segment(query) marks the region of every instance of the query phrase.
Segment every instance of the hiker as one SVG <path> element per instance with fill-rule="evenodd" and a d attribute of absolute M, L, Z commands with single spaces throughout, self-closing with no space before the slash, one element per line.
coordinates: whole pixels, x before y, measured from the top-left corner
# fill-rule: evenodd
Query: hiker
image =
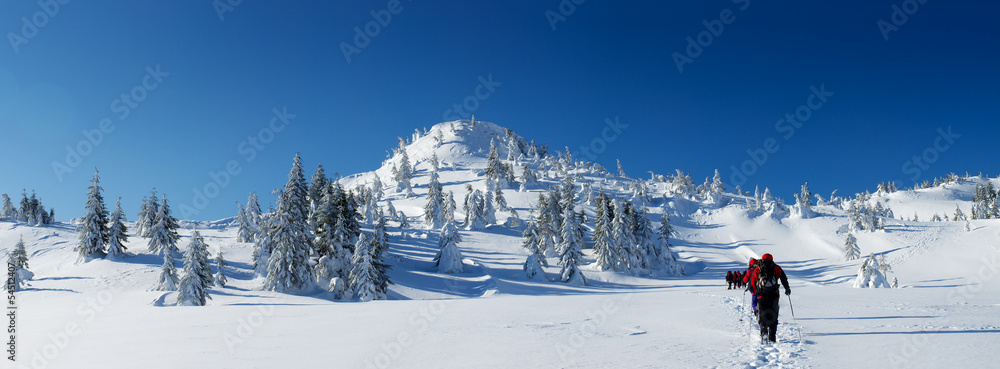
<path fill-rule="evenodd" d="M 727 290 L 729 290 L 733 288 L 734 279 L 733 272 L 731 271 L 727 271 L 726 279 L 727 285 Z"/>
<path fill-rule="evenodd" d="M 742 280 L 743 276 L 741 275 L 740 271 L 734 271 L 733 274 L 734 274 L 734 278 L 735 288 L 740 289 L 738 288 L 742 288 Z"/>
<path fill-rule="evenodd" d="M 753 287 L 753 285 L 749 279 L 752 276 L 753 272 L 756 268 L 757 263 L 757 259 L 751 258 L 748 263 L 748 268 L 746 272 L 744 272 L 743 277 L 741 281 L 745 286 L 746 290 L 751 291 L 751 303 L 754 315 L 757 316 L 757 296 L 756 291 Z"/>
<path fill-rule="evenodd" d="M 772 342 L 776 342 L 776 331 L 778 322 L 779 304 L 779 280 L 784 289 L 786 295 L 790 295 L 791 291 L 786 276 L 781 267 L 774 263 L 772 254 L 765 253 L 758 262 L 751 275 L 746 279 L 750 284 L 756 295 L 758 312 L 758 321 L 761 331 L 762 341 L 766 340 Z"/>

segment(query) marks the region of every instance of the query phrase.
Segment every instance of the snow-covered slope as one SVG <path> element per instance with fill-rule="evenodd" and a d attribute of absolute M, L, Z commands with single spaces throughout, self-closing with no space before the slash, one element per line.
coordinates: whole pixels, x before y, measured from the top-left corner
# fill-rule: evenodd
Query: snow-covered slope
<path fill-rule="evenodd" d="M 932 188 L 873 196 L 905 219 L 917 213 L 922 221 L 888 220 L 885 231 L 855 233 L 863 255 L 884 253 L 902 289 L 855 289 L 850 287 L 862 260 L 844 261 L 845 211 L 834 206 L 818 206 L 815 218 L 775 217 L 747 210 L 745 197 L 727 194 L 719 204 L 673 197 L 669 183 L 651 182 L 646 204 L 655 222 L 662 210 L 669 211 L 677 234 L 672 247 L 686 267 L 686 277 L 654 277 L 597 271 L 591 249 L 586 249 L 583 270 L 591 285 L 576 287 L 557 282 L 559 270 L 553 257 L 546 271 L 548 281 L 529 281 L 522 276 L 521 227 L 493 226 L 484 231 L 462 231 L 465 273 L 440 275 L 433 266 L 438 236 L 420 224 L 432 151 L 442 163 L 441 182 L 461 202 L 466 184 L 485 189 L 483 173 L 491 139 L 506 143 L 507 130 L 490 123 L 461 121 L 438 124 L 405 146 L 416 170 L 414 199 L 394 192 L 390 183 L 392 158 L 373 171 L 342 178 L 345 187 L 372 183 L 376 172 L 386 185 L 386 196 L 411 219 L 412 228 L 402 229 L 390 222 L 392 281 L 388 300 L 364 303 L 332 301 L 326 293 L 298 295 L 259 291 L 261 281 L 251 275 L 251 244 L 236 242 L 234 221 L 182 222 L 180 249 L 185 250 L 194 229 L 200 230 L 213 255 L 221 249 L 230 263 L 228 288 L 211 288 L 208 307 L 163 307 L 172 294 L 154 290 L 162 259 L 145 251 L 147 239 L 130 234 L 129 258 L 76 263 L 76 231 L 65 223 L 43 228 L 0 222 L 0 246 L 11 247 L 24 236 L 35 278 L 16 298 L 16 368 L 248 368 L 567 367 L 620 368 L 765 367 L 987 367 L 1000 358 L 990 345 L 1000 334 L 997 272 L 1000 267 L 1000 220 L 972 220 L 968 232 L 964 222 L 928 222 L 932 213 L 953 214 L 956 204 L 968 215 L 974 179 Z M 748 258 L 771 252 L 790 277 L 793 294 L 782 299 L 778 344 L 762 346 L 755 341 L 743 291 L 725 289 L 725 271 L 744 269 Z M 582 165 L 568 170 L 577 182 L 631 200 L 630 180 Z M 553 168 L 546 179 L 522 192 L 510 188 L 503 193 L 520 218 L 528 219 L 540 192 L 560 182 Z M 539 162 L 526 157 L 522 162 L 538 169 Z M 507 148 L 500 146 L 500 158 L 507 158 Z M 498 212 L 499 224 L 511 214 Z"/>

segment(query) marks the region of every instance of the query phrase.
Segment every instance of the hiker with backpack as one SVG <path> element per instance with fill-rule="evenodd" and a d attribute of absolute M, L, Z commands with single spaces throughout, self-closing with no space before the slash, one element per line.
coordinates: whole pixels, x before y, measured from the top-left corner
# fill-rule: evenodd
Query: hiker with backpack
<path fill-rule="evenodd" d="M 727 285 L 727 290 L 733 289 L 734 280 L 734 276 L 732 271 L 727 271 L 726 279 Z"/>
<path fill-rule="evenodd" d="M 776 342 L 776 333 L 778 321 L 779 303 L 779 283 L 784 287 L 785 295 L 790 295 L 791 291 L 786 276 L 781 267 L 774 263 L 772 254 L 766 253 L 757 261 L 756 266 L 745 280 L 750 283 L 750 288 L 755 292 L 757 303 L 758 319 L 762 341 L 766 340 L 772 342 Z"/>

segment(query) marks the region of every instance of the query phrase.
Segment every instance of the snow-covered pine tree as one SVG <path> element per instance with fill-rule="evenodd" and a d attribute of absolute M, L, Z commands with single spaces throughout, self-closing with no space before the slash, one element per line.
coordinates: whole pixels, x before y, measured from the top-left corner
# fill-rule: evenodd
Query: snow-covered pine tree
<path fill-rule="evenodd" d="M 5 288 L 7 292 L 11 293 L 23 290 L 23 288 L 27 286 L 26 280 L 30 279 L 33 274 L 25 269 L 15 266 L 16 262 L 14 254 L 12 252 L 8 257 L 7 263 L 8 267 L 8 273 L 13 272 L 6 279 Z"/>
<path fill-rule="evenodd" d="M 159 211 L 159 201 L 155 188 L 151 191 L 151 195 L 148 199 L 144 197 L 138 217 L 136 225 L 136 234 L 142 237 L 148 238 L 152 235 L 151 231 L 156 222 L 156 216 Z"/>
<path fill-rule="evenodd" d="M 192 236 L 192 240 L 187 251 L 185 253 L 183 261 L 183 270 L 184 274 L 178 287 L 178 294 L 176 305 L 181 306 L 201 306 L 205 305 L 208 294 L 206 290 L 210 287 L 213 282 L 213 278 L 207 256 L 207 246 L 199 232 L 195 231 Z"/>
<path fill-rule="evenodd" d="M 20 201 L 17 213 L 17 223 L 26 223 L 29 221 L 30 213 L 30 201 L 27 196 L 26 189 L 22 189 L 22 198 Z"/>
<path fill-rule="evenodd" d="M 482 207 L 482 213 L 484 222 L 486 226 L 491 226 L 497 224 L 496 211 L 494 207 L 492 196 L 489 192 L 481 193 Z"/>
<path fill-rule="evenodd" d="M 627 176 L 619 159 L 616 158 L 616 164 L 617 168 L 618 176 L 627 178 Z"/>
<path fill-rule="evenodd" d="M 127 221 L 125 212 L 121 209 L 120 196 L 116 202 L 116 209 L 111 213 L 109 221 L 109 238 L 107 254 L 110 257 L 115 258 L 124 256 L 127 249 L 124 244 L 128 242 L 127 229 L 125 222 Z"/>
<path fill-rule="evenodd" d="M 638 246 L 640 267 L 643 269 L 651 271 L 662 267 L 664 264 L 661 259 L 660 248 L 656 241 L 656 238 L 652 224 L 648 216 L 648 210 L 644 203 L 639 211 L 634 213 L 634 220 L 635 228 L 634 235 Z"/>
<path fill-rule="evenodd" d="M 618 254 L 621 250 L 620 246 L 616 244 L 617 239 L 613 237 L 612 230 L 612 216 L 611 199 L 601 190 L 596 201 L 595 227 L 593 232 L 594 244 L 594 251 L 597 257 L 596 263 L 599 270 L 615 270 L 620 258 Z"/>
<path fill-rule="evenodd" d="M 510 209 L 508 205 L 504 195 L 502 189 L 498 187 L 494 192 L 494 201 L 496 205 L 496 209 L 500 211 L 509 211 Z"/>
<path fill-rule="evenodd" d="M 627 209 L 627 203 L 617 199 L 612 201 L 613 205 L 612 212 L 613 216 L 612 220 L 611 233 L 614 240 L 613 244 L 619 248 L 615 253 L 619 258 L 615 261 L 616 265 L 612 268 L 616 271 L 632 271 L 640 266 L 640 262 L 638 258 L 638 246 L 634 236 L 634 225 L 633 217 Z"/>
<path fill-rule="evenodd" d="M 327 189 L 330 181 L 326 175 L 322 164 L 318 164 L 315 172 L 311 179 L 311 181 L 308 186 L 307 193 L 307 200 L 310 204 L 310 209 L 317 207 L 322 198 L 323 194 Z"/>
<path fill-rule="evenodd" d="M 469 210 L 467 216 L 467 229 L 472 230 L 482 230 L 486 228 L 487 222 L 486 207 L 485 200 L 481 191 L 477 189 L 473 191 L 473 192 L 469 199 Z"/>
<path fill-rule="evenodd" d="M 371 241 L 373 256 L 378 261 L 384 260 L 388 256 L 389 242 L 389 236 L 387 232 L 387 222 L 381 207 L 377 208 L 376 218 L 377 218 L 373 227 L 373 233 Z"/>
<path fill-rule="evenodd" d="M 438 243 L 439 251 L 434 260 L 438 272 L 443 273 L 461 273 L 464 271 L 463 266 L 462 255 L 458 245 L 462 240 L 462 238 L 453 222 L 447 222 L 441 229 Z"/>
<path fill-rule="evenodd" d="M 167 253 L 174 255 L 179 255 L 179 250 L 176 244 L 180 237 L 176 231 L 179 227 L 177 220 L 170 215 L 169 207 L 165 193 L 162 197 L 162 203 L 159 205 L 154 224 L 150 231 L 151 235 L 148 245 L 148 250 L 153 253 L 160 255 Z"/>
<path fill-rule="evenodd" d="M 375 276 L 376 272 L 372 262 L 372 256 L 370 250 L 370 244 L 364 234 L 361 234 L 358 239 L 351 262 L 352 266 L 349 275 L 349 283 L 350 289 L 355 297 L 362 302 L 366 302 L 380 298 L 377 289 L 377 281 Z"/>
<path fill-rule="evenodd" d="M 177 291 L 178 279 L 174 263 L 174 259 L 171 253 L 164 253 L 163 258 L 164 262 L 161 268 L 161 272 L 156 290 L 161 291 Z"/>
<path fill-rule="evenodd" d="M 245 210 L 241 204 L 237 201 L 238 210 L 236 220 L 238 226 L 237 237 L 236 242 L 253 242 L 254 238 L 254 234 L 251 230 L 251 226 L 246 216 Z"/>
<path fill-rule="evenodd" d="M 656 244 L 657 248 L 657 257 L 653 262 L 670 275 L 677 276 L 682 276 L 686 274 L 683 264 L 679 262 L 670 248 L 670 238 L 674 232 L 670 222 L 669 214 L 664 206 L 660 219 L 660 223 L 657 228 L 657 240 Z"/>
<path fill-rule="evenodd" d="M 956 203 L 956 207 L 954 215 L 952 219 L 954 221 L 960 221 L 965 220 L 967 219 L 964 213 Z"/>
<path fill-rule="evenodd" d="M 874 255 L 870 254 L 862 264 L 861 268 L 859 270 L 855 281 L 853 285 L 854 288 L 889 288 L 890 286 L 885 277 L 880 270 L 880 266 Z"/>
<path fill-rule="evenodd" d="M 432 165 L 430 176 L 430 180 L 428 186 L 427 201 L 424 208 L 424 222 L 428 229 L 439 229 L 444 223 L 446 219 L 446 206 L 442 186 L 439 181 L 438 169 Z"/>
<path fill-rule="evenodd" d="M 398 192 L 403 192 L 407 198 L 415 196 L 412 190 L 411 182 L 413 174 L 413 170 L 403 141 L 400 141 L 400 147 L 397 149 L 400 163 L 399 166 L 395 167 L 394 179 L 397 183 L 396 190 Z"/>
<path fill-rule="evenodd" d="M 494 140 L 491 138 L 489 153 L 486 164 L 485 175 L 487 182 L 493 184 L 495 188 L 507 188 L 509 185 L 500 161 L 497 147 Z"/>
<path fill-rule="evenodd" d="M 535 218 L 535 224 L 538 229 L 539 239 L 539 253 L 546 257 L 551 257 L 556 255 L 555 251 L 555 247 L 553 234 L 556 230 L 551 227 L 552 221 L 549 211 L 548 199 L 544 193 L 539 193 L 539 197 L 537 205 L 537 214 Z"/>
<path fill-rule="evenodd" d="M 801 187 L 801 192 L 797 196 L 797 200 L 798 208 L 800 212 L 800 216 L 805 219 L 812 218 L 814 215 L 812 208 L 812 198 L 813 196 L 808 186 L 808 180 Z"/>
<path fill-rule="evenodd" d="M 463 223 L 467 228 L 470 224 L 469 221 L 470 220 L 472 208 L 474 207 L 474 201 L 473 194 L 474 196 L 474 191 L 471 184 L 466 184 L 466 194 L 463 201 L 463 209 L 465 213 L 465 217 Z"/>
<path fill-rule="evenodd" d="M 108 215 L 101 193 L 103 189 L 100 187 L 98 171 L 95 169 L 94 176 L 88 190 L 88 195 L 85 215 L 81 218 L 80 223 L 77 229 L 80 233 L 79 237 L 80 241 L 79 245 L 75 248 L 81 261 L 87 261 L 91 258 L 96 257 L 103 257 L 105 253 L 105 247 L 108 243 L 109 239 L 109 232 L 107 227 Z"/>
<path fill-rule="evenodd" d="M 860 250 L 856 239 L 854 235 L 849 232 L 846 238 L 844 247 L 845 251 L 845 261 L 857 260 L 860 256 Z"/>
<path fill-rule="evenodd" d="M 216 255 L 215 260 L 217 271 L 214 277 L 215 284 L 219 287 L 225 287 L 228 282 L 228 279 L 225 274 L 225 269 L 228 264 L 224 259 L 222 250 L 220 249 Z"/>
<path fill-rule="evenodd" d="M 379 175 L 376 173 L 373 178 L 372 189 L 376 200 L 381 200 L 384 196 L 384 186 Z"/>
<path fill-rule="evenodd" d="M 716 196 L 720 195 L 726 192 L 726 189 L 723 182 L 722 178 L 718 169 L 715 169 L 714 174 L 711 185 L 711 192 Z"/>
<path fill-rule="evenodd" d="M 457 205 L 455 200 L 453 191 L 448 191 L 445 200 L 444 207 L 445 213 L 445 217 L 447 221 L 452 221 L 452 222 L 456 221 L 455 216 L 455 210 L 457 209 Z"/>
<path fill-rule="evenodd" d="M 278 198 L 272 238 L 275 244 L 267 264 L 267 276 L 264 282 L 263 289 L 278 292 L 302 290 L 315 280 L 309 265 L 310 242 L 310 236 L 307 228 L 305 199 L 306 193 L 305 180 L 302 174 L 300 157 L 296 154 L 288 181 Z"/>
<path fill-rule="evenodd" d="M 275 246 L 275 240 L 271 237 L 274 235 L 273 226 L 274 218 L 276 214 L 271 208 L 267 213 L 263 215 L 259 221 L 258 225 L 260 232 L 254 243 L 254 247 L 252 255 L 253 267 L 254 273 L 263 276 L 267 274 L 267 263 Z"/>
<path fill-rule="evenodd" d="M 256 192 L 250 192 L 245 209 L 246 218 L 251 227 L 251 230 L 253 234 L 253 240 L 256 240 L 264 235 L 265 230 L 263 230 L 261 225 L 262 221 L 261 222 L 262 215 L 260 206 L 258 202 Z"/>
<path fill-rule="evenodd" d="M 572 209 L 566 209 L 564 216 L 565 219 L 562 230 L 562 243 L 560 247 L 561 252 L 560 256 L 561 274 L 561 281 L 573 285 L 586 285 L 587 282 L 579 267 L 580 260 L 582 256 L 582 248 L 585 242 L 580 237 L 579 229 L 580 225 L 577 222 L 577 218 Z"/>
<path fill-rule="evenodd" d="M 10 198 L 5 192 L 2 196 L 3 201 L 2 208 L 0 208 L 0 220 L 13 222 L 17 220 L 17 211 L 13 206 Z"/>
<path fill-rule="evenodd" d="M 971 224 L 969 220 L 967 218 L 965 221 L 965 230 L 966 232 L 970 232 L 971 230 Z"/>
<path fill-rule="evenodd" d="M 371 256 L 371 263 L 375 285 L 376 299 L 385 299 L 388 292 L 388 285 L 393 284 L 388 275 L 388 270 L 392 268 L 386 262 L 386 257 L 388 257 L 388 237 L 384 232 L 383 227 L 383 233 L 380 237 L 378 228 L 375 233 L 369 241 L 369 246 L 368 251 Z"/>
<path fill-rule="evenodd" d="M 26 250 L 25 244 L 22 235 L 13 250 L 10 254 L 11 258 L 11 263 L 16 267 L 24 269 L 28 269 L 28 256 Z"/>

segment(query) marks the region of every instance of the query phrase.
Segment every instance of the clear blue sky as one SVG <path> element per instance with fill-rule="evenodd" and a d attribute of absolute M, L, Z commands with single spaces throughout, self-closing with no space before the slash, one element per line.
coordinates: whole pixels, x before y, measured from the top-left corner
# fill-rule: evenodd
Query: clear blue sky
<path fill-rule="evenodd" d="M 902 187 L 954 171 L 997 175 L 1000 59 L 997 3 L 928 1 L 915 10 L 898 0 L 780 2 L 746 1 L 583 2 L 559 19 L 559 1 L 390 2 L 386 1 L 312 2 L 244 1 L 220 15 L 212 1 L 73 1 L 46 9 L 33 0 L 0 3 L 0 27 L 6 42 L 0 45 L 0 190 L 18 199 L 22 188 L 35 189 L 62 222 L 82 214 L 87 184 L 95 167 L 100 168 L 109 204 L 119 195 L 133 221 L 141 198 L 153 187 L 168 194 L 174 207 L 192 203 L 195 188 L 202 188 L 232 160 L 241 170 L 193 219 L 206 220 L 231 216 L 250 190 L 265 193 L 284 184 L 294 152 L 301 152 L 309 172 L 321 161 L 330 173 L 348 174 L 375 169 L 398 137 L 458 115 L 448 109 L 474 95 L 481 78 L 499 85 L 479 89 L 482 99 L 469 98 L 477 118 L 508 126 L 527 138 L 578 151 L 582 145 L 605 149 L 593 158 L 611 169 L 617 157 L 632 176 L 687 170 L 699 183 L 717 167 L 733 187 L 733 170 L 751 159 L 746 150 L 772 149 L 766 160 L 742 180 L 744 189 L 760 183 L 786 199 L 807 179 L 815 192 L 825 195 L 837 188 L 844 194 L 873 189 L 879 181 L 895 180 Z M 103 118 L 115 128 L 69 172 L 56 175 L 52 163 L 67 164 L 67 146 L 78 147 L 86 131 L 100 129 Z M 396 12 L 360 50 L 346 59 L 340 44 L 354 44 L 355 30 L 373 21 L 372 11 L 385 13 L 391 4 Z M 252 159 L 243 142 L 269 125 L 276 109 L 295 115 Z M 596 143 L 608 117 L 628 126 L 614 139 Z M 810 117 L 797 128 L 778 119 L 797 112 Z M 687 53 L 688 37 L 698 40 L 709 46 Z M 811 87 L 833 93 L 819 106 Z M 878 24 L 880 18 L 893 26 L 886 40 Z M 950 126 L 958 138 L 934 140 Z M 692 58 L 679 71 L 674 53 Z M 932 162 L 906 164 L 915 155 L 926 155 Z M 121 94 L 130 94 L 142 101 L 121 101 Z M 893 23 L 894 5 L 902 7 Z"/>

